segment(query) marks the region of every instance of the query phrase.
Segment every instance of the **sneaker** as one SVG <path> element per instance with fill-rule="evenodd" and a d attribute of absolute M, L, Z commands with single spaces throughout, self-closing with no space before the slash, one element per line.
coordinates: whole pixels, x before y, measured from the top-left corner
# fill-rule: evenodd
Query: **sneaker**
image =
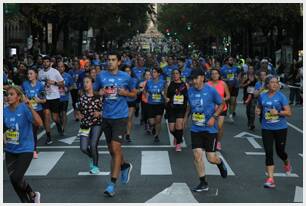
<path fill-rule="evenodd" d="M 220 175 L 224 178 L 226 178 L 228 174 L 227 173 L 227 169 L 222 159 L 220 157 L 221 163 L 222 164 L 217 165 L 219 169 L 220 173 Z"/>
<path fill-rule="evenodd" d="M 155 135 L 154 140 L 155 143 L 160 142 L 159 138 L 160 137 L 156 136 Z"/>
<path fill-rule="evenodd" d="M 40 196 L 41 196 L 39 192 L 33 192 L 35 193 L 34 202 L 35 203 L 40 203 Z"/>
<path fill-rule="evenodd" d="M 115 194 L 115 184 L 111 182 L 110 182 L 104 192 L 104 194 L 110 196 L 108 197 L 113 197 Z"/>
<path fill-rule="evenodd" d="M 182 151 L 181 144 L 176 144 L 176 152 L 181 152 Z"/>
<path fill-rule="evenodd" d="M 216 147 L 217 150 L 220 151 L 221 151 L 222 147 L 221 148 L 221 144 L 218 140 Z"/>
<path fill-rule="evenodd" d="M 34 159 L 38 159 L 38 155 L 37 151 L 34 151 L 33 156 Z"/>
<path fill-rule="evenodd" d="M 91 171 L 94 167 L 93 160 L 91 159 L 89 161 L 89 165 Z"/>
<path fill-rule="evenodd" d="M 52 138 L 47 138 L 46 142 L 44 143 L 48 145 L 49 145 L 53 143 L 54 142 L 50 139 Z"/>
<path fill-rule="evenodd" d="M 192 189 L 192 191 L 197 192 L 208 191 L 209 190 L 208 183 L 206 182 L 201 183 L 203 182 L 200 183 L 200 184 Z"/>
<path fill-rule="evenodd" d="M 129 164 L 129 167 L 123 170 L 121 170 L 121 182 L 122 184 L 126 184 L 128 183 L 130 178 L 130 174 L 132 170 L 133 167 L 131 163 L 127 163 Z"/>
<path fill-rule="evenodd" d="M 90 171 L 91 174 L 99 174 L 100 172 L 99 167 L 95 166 L 94 165 Z"/>
<path fill-rule="evenodd" d="M 156 129 L 154 127 L 152 130 L 152 135 L 155 135 L 156 133 Z"/>
<path fill-rule="evenodd" d="M 128 142 L 132 142 L 131 141 L 130 135 L 126 135 L 126 139 Z"/>
<path fill-rule="evenodd" d="M 267 178 L 265 184 L 264 182 L 264 187 L 267 188 L 275 188 L 275 186 L 276 186 L 273 178 Z"/>
<path fill-rule="evenodd" d="M 287 175 L 291 174 L 291 172 L 292 168 L 290 163 L 288 160 L 287 166 L 285 163 L 283 167 L 285 172 Z"/>
<path fill-rule="evenodd" d="M 229 121 L 233 123 L 234 122 L 233 115 L 231 113 L 229 116 Z"/>

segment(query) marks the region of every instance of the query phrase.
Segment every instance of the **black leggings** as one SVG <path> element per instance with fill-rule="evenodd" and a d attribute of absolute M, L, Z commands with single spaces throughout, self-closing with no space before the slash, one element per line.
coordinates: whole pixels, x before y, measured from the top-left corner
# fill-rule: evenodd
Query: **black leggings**
<path fill-rule="evenodd" d="M 33 123 L 33 129 L 34 143 L 34 151 L 37 151 L 37 135 L 39 128 L 37 125 L 36 127 Z M 43 112 L 43 110 L 39 111 L 35 111 L 38 113 L 42 120 L 44 119 Z"/>
<path fill-rule="evenodd" d="M 141 111 L 142 119 L 146 124 L 148 120 L 149 119 L 148 116 L 148 104 L 142 101 L 141 102 Z"/>
<path fill-rule="evenodd" d="M 286 129 L 274 130 L 270 130 L 262 129 L 262 137 L 264 148 L 266 155 L 266 166 L 274 165 L 273 156 L 273 149 L 274 139 L 275 141 L 275 146 L 277 155 L 284 161 L 288 159 L 288 156 L 286 152 L 285 151 L 286 140 L 287 134 L 287 127 Z"/>
<path fill-rule="evenodd" d="M 76 104 L 78 100 L 78 90 L 77 89 L 73 89 L 71 90 L 70 90 L 72 102 L 73 109 L 76 109 Z"/>
<path fill-rule="evenodd" d="M 13 153 L 5 152 L 6 158 L 6 165 L 9 177 L 15 191 L 19 197 L 22 203 L 33 203 L 34 201 L 31 194 L 33 193 L 33 191 L 29 184 L 24 180 L 24 175 L 26 172 L 28 168 L 33 157 L 33 153 L 32 152 L 22 153 Z"/>
<path fill-rule="evenodd" d="M 255 111 L 256 101 L 253 97 L 252 99 L 246 106 L 246 112 L 248 120 L 248 126 L 254 126 L 255 118 Z"/>
<path fill-rule="evenodd" d="M 92 127 L 91 128 L 89 136 L 90 137 L 80 136 L 80 147 L 81 151 L 93 159 L 93 164 L 96 166 L 98 166 L 98 145 L 100 137 L 102 134 L 102 126 L 100 125 L 96 125 Z"/>

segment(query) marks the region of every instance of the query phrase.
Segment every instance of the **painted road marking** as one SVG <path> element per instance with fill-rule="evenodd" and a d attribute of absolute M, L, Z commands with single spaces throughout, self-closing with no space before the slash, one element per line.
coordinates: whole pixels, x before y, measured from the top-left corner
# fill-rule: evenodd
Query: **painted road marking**
<path fill-rule="evenodd" d="M 123 148 L 171 148 L 174 146 L 168 145 L 122 145 Z M 78 149 L 81 147 L 76 145 L 72 145 L 70 146 L 37 146 L 38 149 Z M 97 147 L 99 148 L 107 148 L 107 146 L 101 145 L 99 146 Z"/>
<path fill-rule="evenodd" d="M 303 154 L 299 153 L 299 157 L 300 155 L 303 159 Z"/>
<path fill-rule="evenodd" d="M 46 131 L 44 130 L 37 135 L 37 140 L 42 139 L 40 138 L 46 134 Z M 67 112 L 67 116 L 71 114 L 73 111 L 73 109 L 72 109 Z M 54 121 L 50 126 L 51 130 L 55 125 Z"/>
<path fill-rule="evenodd" d="M 109 151 L 100 151 L 97 153 L 102 154 L 109 154 Z"/>
<path fill-rule="evenodd" d="M 298 175 L 294 173 L 290 173 L 289 175 L 285 173 L 274 173 L 273 176 L 278 177 L 300 177 Z M 265 172 L 266 176 L 268 176 L 267 172 L 266 174 Z"/>
<path fill-rule="evenodd" d="M 33 159 L 25 175 L 28 176 L 44 176 L 48 175 L 48 174 L 56 164 L 62 156 L 64 153 L 64 151 L 59 151 L 57 152 L 40 152 L 39 154 L 39 158 L 37 159 Z"/>
<path fill-rule="evenodd" d="M 258 144 L 256 140 L 255 139 L 255 138 L 259 139 L 263 138 L 261 136 L 255 135 L 248 132 L 242 132 L 234 136 L 234 138 L 243 138 L 247 139 L 252 146 L 256 149 L 260 149 L 262 148 L 260 144 Z"/>
<path fill-rule="evenodd" d="M 294 125 L 288 122 L 287 121 L 288 126 L 292 127 L 294 129 L 299 132 L 303 134 L 303 130 L 300 129 Z"/>
<path fill-rule="evenodd" d="M 97 174 L 92 174 L 89 172 L 79 172 L 78 175 L 81 176 L 106 176 L 110 174 L 110 172 L 100 172 Z"/>
<path fill-rule="evenodd" d="M 203 157 L 205 168 L 205 173 L 208 175 L 220 175 L 220 172 L 217 166 L 218 165 L 216 165 L 209 163 L 206 157 L 205 152 L 203 153 Z M 217 152 L 218 156 L 223 160 L 225 165 L 226 165 L 229 177 L 230 176 L 235 176 L 235 174 L 225 159 L 220 152 Z"/>
<path fill-rule="evenodd" d="M 168 120 L 167 118 L 166 120 L 166 124 L 169 138 L 170 144 L 172 147 L 176 147 L 175 146 L 173 143 L 174 137 L 171 133 L 169 129 Z M 181 146 L 185 148 L 186 146 L 187 148 L 186 142 L 184 136 L 182 137 L 183 139 L 183 143 L 182 141 Z"/>
<path fill-rule="evenodd" d="M 294 202 L 303 202 L 303 187 L 296 186 L 295 191 Z"/>
<path fill-rule="evenodd" d="M 238 134 L 233 137 L 240 138 L 247 136 L 250 137 L 257 138 L 261 139 L 263 137 L 247 132 L 242 132 Z"/>
<path fill-rule="evenodd" d="M 265 152 L 245 152 L 246 155 L 265 155 Z"/>
<path fill-rule="evenodd" d="M 147 203 L 198 203 L 198 202 L 194 197 L 186 183 L 173 183 L 171 186 L 165 189 L 157 194 L 146 202 Z"/>
<path fill-rule="evenodd" d="M 261 149 L 262 148 L 261 145 L 258 144 L 256 140 L 252 137 L 246 137 L 246 138 L 252 146 L 256 149 Z"/>
<path fill-rule="evenodd" d="M 141 175 L 172 175 L 172 173 L 170 161 L 168 151 L 142 151 L 141 164 Z"/>
<path fill-rule="evenodd" d="M 63 139 L 58 140 L 58 141 L 63 142 L 67 144 L 71 144 L 70 145 L 76 140 L 77 136 L 73 136 L 71 137 L 70 137 Z"/>

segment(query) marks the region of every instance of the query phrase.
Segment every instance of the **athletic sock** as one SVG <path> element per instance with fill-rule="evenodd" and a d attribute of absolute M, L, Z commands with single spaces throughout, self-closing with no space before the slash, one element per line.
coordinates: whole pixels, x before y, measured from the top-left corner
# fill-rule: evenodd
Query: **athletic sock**
<path fill-rule="evenodd" d="M 116 184 L 117 178 L 115 178 L 111 177 L 111 182 L 115 184 Z"/>
<path fill-rule="evenodd" d="M 183 131 L 184 130 L 176 130 L 175 132 L 175 136 L 177 140 L 177 144 L 178 144 L 182 143 Z"/>
<path fill-rule="evenodd" d="M 207 179 L 205 175 L 199 178 L 201 183 L 207 183 Z"/>
<path fill-rule="evenodd" d="M 123 163 L 121 166 L 121 170 L 123 170 L 129 168 L 131 166 L 127 163 Z"/>

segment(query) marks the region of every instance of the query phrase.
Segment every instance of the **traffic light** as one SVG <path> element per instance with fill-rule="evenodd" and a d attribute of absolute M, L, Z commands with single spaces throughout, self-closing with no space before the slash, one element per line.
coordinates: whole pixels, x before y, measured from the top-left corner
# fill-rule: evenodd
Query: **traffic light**
<path fill-rule="evenodd" d="M 170 29 L 168 28 L 167 27 L 166 32 L 167 36 L 170 36 Z"/>

